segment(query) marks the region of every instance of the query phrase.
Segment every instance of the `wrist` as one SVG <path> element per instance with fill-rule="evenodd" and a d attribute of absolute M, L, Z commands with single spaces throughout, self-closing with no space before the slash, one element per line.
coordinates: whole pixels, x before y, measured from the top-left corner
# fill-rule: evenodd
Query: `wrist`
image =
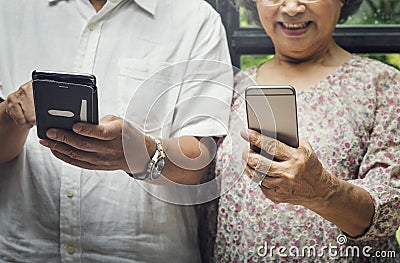
<path fill-rule="evenodd" d="M 7 103 L 6 101 L 2 101 L 1 103 L 0 101 L 0 122 L 3 127 L 7 127 L 7 129 L 13 130 L 13 132 L 23 133 L 27 133 L 33 126 L 32 124 L 26 123 L 25 125 L 21 125 L 17 124 L 7 111 Z"/>
<path fill-rule="evenodd" d="M 135 158 L 136 162 L 130 162 L 130 167 L 128 164 L 129 162 L 125 161 L 125 166 L 122 170 L 131 175 L 137 173 L 142 173 L 146 171 L 147 165 L 149 161 L 150 161 L 156 150 L 156 144 L 154 140 L 151 136 L 144 135 L 141 140 L 144 140 L 144 146 L 146 147 L 140 147 L 142 153 L 134 154 L 130 155 L 131 158 Z M 136 147 L 130 151 L 136 151 Z M 132 164 L 134 164 L 133 168 Z"/>
<path fill-rule="evenodd" d="M 318 198 L 311 200 L 305 207 L 316 212 L 323 210 L 329 210 L 332 205 L 340 194 L 343 188 L 343 181 L 334 176 L 328 173 L 324 168 L 321 173 L 321 178 L 319 187 L 320 191 Z"/>
<path fill-rule="evenodd" d="M 6 101 L 2 101 L 1 103 L 0 101 L 0 123 L 4 126 L 8 126 L 15 125 L 15 123 L 6 110 Z"/>
<path fill-rule="evenodd" d="M 339 179 L 331 175 L 332 184 L 331 191 L 327 192 L 326 196 L 322 199 L 320 203 L 314 203 L 308 208 L 334 224 L 344 232 L 350 236 L 357 237 L 365 233 L 372 223 L 374 212 L 374 205 L 371 197 L 367 191 L 344 180 Z"/>
<path fill-rule="evenodd" d="M 166 157 L 164 150 L 163 145 L 160 139 L 149 136 L 145 136 L 145 143 L 148 156 L 146 161 L 145 168 L 140 171 L 135 173 L 127 172 L 130 176 L 136 179 L 150 181 L 148 180 L 153 180 L 158 179 L 165 165 L 165 161 Z"/>
<path fill-rule="evenodd" d="M 145 138 L 145 142 L 147 153 L 148 160 L 150 160 L 155 153 L 157 149 L 156 143 L 154 137 L 146 135 Z"/>

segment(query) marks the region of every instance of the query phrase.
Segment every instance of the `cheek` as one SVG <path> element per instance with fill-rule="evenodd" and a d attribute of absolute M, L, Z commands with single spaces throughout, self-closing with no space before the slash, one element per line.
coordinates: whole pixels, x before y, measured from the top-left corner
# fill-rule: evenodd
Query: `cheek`
<path fill-rule="evenodd" d="M 336 5 L 330 8 L 329 7 L 327 11 L 326 11 L 327 13 L 331 12 L 332 14 L 331 16 L 334 21 L 335 25 L 336 25 L 340 17 L 341 13 L 341 9 L 343 5 L 341 1 L 338 1 L 340 2 Z"/>
<path fill-rule="evenodd" d="M 259 19 L 263 28 L 267 33 L 269 35 L 271 34 L 274 26 L 272 15 L 272 14 L 267 13 L 269 12 L 262 11 L 262 9 L 258 11 L 259 17 Z"/>

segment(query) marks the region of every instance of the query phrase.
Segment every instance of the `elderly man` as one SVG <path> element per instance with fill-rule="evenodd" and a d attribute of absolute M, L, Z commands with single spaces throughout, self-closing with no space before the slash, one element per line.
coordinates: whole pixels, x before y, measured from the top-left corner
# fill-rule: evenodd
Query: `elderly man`
<path fill-rule="evenodd" d="M 152 74 L 175 63 L 189 61 L 211 60 L 230 63 L 225 33 L 219 16 L 206 2 L 199 0 L 98 0 L 15 0 L 0 2 L 0 173 L 0 260 L 14 262 L 196 262 L 200 260 L 197 238 L 197 222 L 192 206 L 180 206 L 156 198 L 145 191 L 135 179 L 155 179 L 148 170 L 151 159 L 164 161 L 157 166 L 165 181 L 183 184 L 199 183 L 208 165 L 196 165 L 201 156 L 210 159 L 213 153 L 205 151 L 204 139 L 225 134 L 224 125 L 228 121 L 229 109 L 219 109 L 211 101 L 230 103 L 231 91 L 223 85 L 211 85 L 200 82 L 175 86 L 162 101 L 162 107 L 157 107 L 148 115 L 149 108 L 170 86 L 164 85 L 163 74 Z M 30 74 L 34 69 L 55 71 L 92 73 L 97 76 L 100 125 L 81 123 L 74 124 L 73 130 L 49 129 L 46 135 L 52 140 L 39 140 L 36 134 L 34 103 Z M 194 72 L 178 64 L 173 71 L 182 83 Z M 221 74 L 232 74 L 215 66 L 209 80 L 219 79 Z M 186 157 L 187 166 L 171 161 L 174 156 Z M 123 137 L 125 126 L 129 127 L 127 145 Z M 198 115 L 213 117 L 193 120 Z M 197 100 L 203 96 L 215 100 Z M 174 84 L 170 74 L 167 84 Z M 134 161 L 125 156 L 130 152 Z M 145 85 L 148 78 L 152 85 Z M 48 98 L 60 101 L 64 98 Z M 130 125 L 124 125 L 127 119 Z"/>

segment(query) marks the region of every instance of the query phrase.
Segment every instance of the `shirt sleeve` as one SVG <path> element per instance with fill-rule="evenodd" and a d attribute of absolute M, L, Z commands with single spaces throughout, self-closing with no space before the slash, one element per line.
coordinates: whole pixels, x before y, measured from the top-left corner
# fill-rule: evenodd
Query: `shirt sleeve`
<path fill-rule="evenodd" d="M 206 5 L 202 10 L 204 11 L 203 20 L 200 24 L 198 33 L 195 38 L 193 44 L 185 74 L 183 83 L 180 90 L 175 108 L 174 116 L 171 131 L 171 137 L 177 137 L 185 135 L 202 136 L 222 136 L 227 134 L 227 130 L 233 89 L 233 73 L 229 53 L 225 31 L 219 15 L 210 7 L 205 3 L 200 3 Z"/>
<path fill-rule="evenodd" d="M 376 104 L 374 126 L 371 132 L 369 144 L 367 151 L 364 157 L 359 170 L 359 179 L 350 182 L 365 189 L 371 195 L 375 207 L 375 211 L 372 224 L 366 233 L 355 240 L 360 241 L 365 241 L 380 237 L 384 237 L 393 236 L 400 224 L 400 122 L 400 73 L 393 69 L 380 74 L 377 79 Z"/>

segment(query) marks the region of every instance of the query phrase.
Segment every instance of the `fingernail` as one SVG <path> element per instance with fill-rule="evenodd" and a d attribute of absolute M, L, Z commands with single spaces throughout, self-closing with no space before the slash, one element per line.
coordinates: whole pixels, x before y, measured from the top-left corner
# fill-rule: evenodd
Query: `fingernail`
<path fill-rule="evenodd" d="M 248 158 L 248 150 L 244 150 L 242 153 L 242 160 L 246 162 L 247 162 Z"/>
<path fill-rule="evenodd" d="M 243 139 L 248 140 L 248 131 L 246 130 L 241 130 L 240 132 L 240 136 L 241 135 Z"/>
<path fill-rule="evenodd" d="M 44 146 L 47 147 L 49 146 L 49 143 L 45 140 L 41 140 L 43 139 L 39 140 L 39 143 Z"/>
<path fill-rule="evenodd" d="M 55 138 L 56 136 L 56 132 L 53 130 L 48 130 L 46 133 L 47 137 L 51 138 Z"/>
<path fill-rule="evenodd" d="M 82 129 L 82 125 L 78 124 L 74 124 L 73 127 L 73 131 L 76 132 L 80 132 Z"/>

